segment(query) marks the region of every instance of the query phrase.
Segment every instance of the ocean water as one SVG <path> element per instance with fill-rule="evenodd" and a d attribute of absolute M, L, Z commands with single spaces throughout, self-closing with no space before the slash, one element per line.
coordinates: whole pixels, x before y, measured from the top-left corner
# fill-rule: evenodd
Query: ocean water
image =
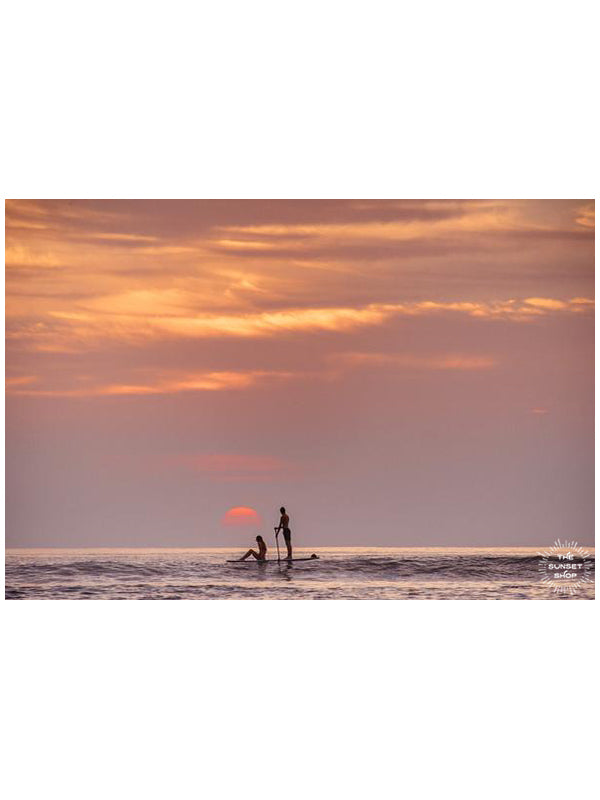
<path fill-rule="evenodd" d="M 352 600 L 450 599 L 472 600 L 525 599 L 569 600 L 594 599 L 594 551 L 591 547 L 584 567 L 587 582 L 580 585 L 570 580 L 572 591 L 558 594 L 544 581 L 538 548 L 319 548 L 314 551 L 295 549 L 295 557 L 307 556 L 316 551 L 320 560 L 288 564 L 272 561 L 268 563 L 227 564 L 225 560 L 239 557 L 242 549 L 218 548 L 166 549 L 11 549 L 6 551 L 6 599 L 212 599 Z"/>

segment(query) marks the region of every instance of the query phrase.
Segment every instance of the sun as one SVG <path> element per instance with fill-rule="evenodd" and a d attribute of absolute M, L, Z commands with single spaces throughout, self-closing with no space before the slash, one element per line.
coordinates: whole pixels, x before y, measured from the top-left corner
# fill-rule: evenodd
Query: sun
<path fill-rule="evenodd" d="M 250 507 L 240 506 L 229 508 L 222 520 L 222 524 L 227 527 L 242 528 L 256 528 L 260 526 L 262 521 L 260 516 L 256 510 Z"/>

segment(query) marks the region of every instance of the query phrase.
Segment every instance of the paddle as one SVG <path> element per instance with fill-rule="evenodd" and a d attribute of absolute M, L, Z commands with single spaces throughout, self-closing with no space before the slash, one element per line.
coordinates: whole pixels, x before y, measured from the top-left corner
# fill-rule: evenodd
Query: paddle
<path fill-rule="evenodd" d="M 278 555 L 278 563 L 280 563 L 280 553 L 279 548 L 278 537 L 279 531 L 277 527 L 274 527 L 275 534 L 276 538 L 277 551 Z"/>

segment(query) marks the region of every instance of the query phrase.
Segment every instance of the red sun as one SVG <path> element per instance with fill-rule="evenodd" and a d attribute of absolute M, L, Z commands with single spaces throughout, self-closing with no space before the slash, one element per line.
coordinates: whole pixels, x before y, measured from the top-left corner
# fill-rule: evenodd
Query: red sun
<path fill-rule="evenodd" d="M 257 528 L 261 523 L 261 517 L 253 508 L 241 506 L 230 508 L 222 519 L 222 524 L 228 527 L 249 528 Z"/>

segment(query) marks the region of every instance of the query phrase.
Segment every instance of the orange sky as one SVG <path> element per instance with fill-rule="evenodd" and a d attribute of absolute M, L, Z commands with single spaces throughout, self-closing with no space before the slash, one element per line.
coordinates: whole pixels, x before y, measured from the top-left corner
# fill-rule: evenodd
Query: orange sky
<path fill-rule="evenodd" d="M 545 544 L 564 534 L 590 544 L 593 536 L 593 363 L 594 203 L 584 201 L 19 201 L 6 204 L 7 454 L 7 542 L 12 545 L 200 545 L 232 542 L 219 520 L 231 505 L 256 508 L 269 526 L 280 504 L 289 505 L 299 544 Z"/>

